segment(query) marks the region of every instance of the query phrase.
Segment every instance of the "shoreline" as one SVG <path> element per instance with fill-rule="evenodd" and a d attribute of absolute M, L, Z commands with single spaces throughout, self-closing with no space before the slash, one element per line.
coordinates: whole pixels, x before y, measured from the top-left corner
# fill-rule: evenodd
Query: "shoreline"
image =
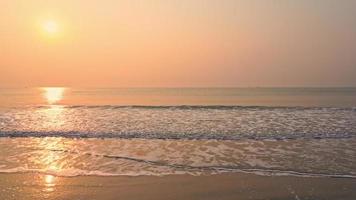
<path fill-rule="evenodd" d="M 214 175 L 203 175 L 199 176 L 185 175 L 145 176 L 88 176 L 62 177 L 36 173 L 0 173 L 0 199 L 10 200 L 15 199 L 99 199 L 107 200 L 116 199 L 209 199 L 219 199 L 223 200 L 236 199 L 339 199 L 350 200 L 356 198 L 356 179 L 348 178 L 312 177 L 280 176 L 264 176 L 242 173 L 226 173 Z"/>
<path fill-rule="evenodd" d="M 95 171 L 92 172 L 83 170 L 79 173 L 78 171 L 71 174 L 67 172 L 63 173 L 53 172 L 44 170 L 34 169 L 29 169 L 21 171 L 22 169 L 18 171 L 16 169 L 0 170 L 0 175 L 13 174 L 29 174 L 48 175 L 65 178 L 86 177 L 157 177 L 178 176 L 182 175 L 189 176 L 196 176 L 194 177 L 203 176 L 214 176 L 228 174 L 242 174 L 259 176 L 270 177 L 285 177 L 308 178 L 319 178 L 352 179 L 356 180 L 356 176 L 349 174 L 332 174 L 312 173 L 293 171 L 273 169 L 264 169 L 253 168 L 249 169 L 234 169 L 227 171 L 220 171 L 212 172 L 212 169 L 198 173 L 195 173 L 191 171 L 180 173 L 174 173 L 140 174 L 117 174 Z M 202 169 L 198 165 L 197 169 Z"/>

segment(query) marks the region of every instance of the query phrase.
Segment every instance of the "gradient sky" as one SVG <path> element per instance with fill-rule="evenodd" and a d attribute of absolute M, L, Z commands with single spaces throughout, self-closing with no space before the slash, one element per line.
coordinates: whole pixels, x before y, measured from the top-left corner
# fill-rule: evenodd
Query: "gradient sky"
<path fill-rule="evenodd" d="M 356 0 L 161 0 L 147 0 L 143 1 L 127 0 L 0 0 L 0 87 L 63 86 L 116 87 L 166 87 L 275 86 L 356 86 Z M 43 31 L 43 24 L 49 20 L 58 24 L 58 31 L 54 36 Z"/>

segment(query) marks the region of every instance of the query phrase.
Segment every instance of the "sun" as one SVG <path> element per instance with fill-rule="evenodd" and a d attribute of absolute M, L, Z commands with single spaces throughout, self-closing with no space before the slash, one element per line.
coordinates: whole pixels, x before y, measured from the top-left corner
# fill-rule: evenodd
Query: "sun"
<path fill-rule="evenodd" d="M 59 30 L 59 26 L 57 22 L 53 20 L 48 20 L 44 22 L 43 21 L 42 28 L 43 30 L 46 34 L 50 36 L 54 36 L 54 35 L 58 34 Z"/>

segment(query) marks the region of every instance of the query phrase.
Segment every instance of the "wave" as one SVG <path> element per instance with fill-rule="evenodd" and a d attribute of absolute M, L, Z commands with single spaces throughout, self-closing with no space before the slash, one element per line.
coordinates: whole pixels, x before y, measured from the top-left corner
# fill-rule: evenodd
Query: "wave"
<path fill-rule="evenodd" d="M 57 176 L 64 177 L 90 176 L 162 176 L 184 174 L 198 176 L 202 173 L 192 173 L 188 171 L 184 172 L 169 173 L 151 172 L 142 172 L 120 173 L 110 173 L 97 170 L 68 169 L 66 170 L 56 171 L 48 169 L 32 169 L 21 167 L 6 169 L 0 169 L 0 173 L 38 173 Z M 253 168 L 249 169 L 229 168 L 222 167 L 218 166 L 213 166 L 209 167 L 205 167 L 205 171 L 211 171 L 211 174 L 232 173 L 245 173 L 263 176 L 286 176 L 305 177 L 309 177 L 342 178 L 349 178 L 356 179 L 356 175 L 344 174 L 336 174 L 314 173 L 302 172 L 286 170 L 262 169 Z"/>
<path fill-rule="evenodd" d="M 86 132 L 73 132 L 71 131 L 67 132 L 59 131 L 43 132 L 13 131 L 9 132 L 5 131 L 0 131 L 0 138 L 10 137 L 11 138 L 20 138 L 35 137 L 42 138 L 47 137 L 74 138 L 103 138 L 126 139 L 150 139 L 173 140 L 247 140 L 284 140 L 307 139 L 346 139 L 355 138 L 356 136 L 354 133 L 346 133 L 342 134 L 338 133 L 333 134 L 307 133 L 295 133 L 292 135 L 278 135 L 268 134 L 264 135 L 252 134 L 245 135 L 221 134 L 177 134 L 169 133 L 171 134 L 149 133 L 108 133 Z"/>
<path fill-rule="evenodd" d="M 356 175 L 350 174 L 336 174 L 316 173 L 304 172 L 298 171 L 277 169 L 255 168 L 242 168 L 237 166 L 229 165 L 222 165 L 218 166 L 206 165 L 207 166 L 199 165 L 173 164 L 161 161 L 157 161 L 151 160 L 141 159 L 133 157 L 113 155 L 103 154 L 96 154 L 88 152 L 81 153 L 74 151 L 59 149 L 45 149 L 48 151 L 69 153 L 72 154 L 79 154 L 89 156 L 100 157 L 112 159 L 125 160 L 133 161 L 138 163 L 142 163 L 152 165 L 184 170 L 186 173 L 190 174 L 191 171 L 196 172 L 206 171 L 218 173 L 231 172 L 235 172 L 250 173 L 258 175 L 271 176 L 289 176 L 312 177 L 319 177 L 342 178 L 356 178 Z M 123 175 L 121 174 L 105 173 L 99 172 L 101 173 L 96 174 L 91 171 L 86 174 L 95 175 Z M 81 173 L 80 175 L 86 175 L 82 173 Z M 42 149 L 35 149 L 38 150 L 44 150 Z M 83 170 L 80 171 L 83 172 Z"/>
<path fill-rule="evenodd" d="M 38 173 L 64 177 L 89 176 L 159 176 L 172 175 L 185 174 L 197 176 L 205 174 L 237 173 L 245 173 L 263 176 L 284 176 L 307 177 L 316 177 L 339 178 L 349 178 L 356 179 L 356 175 L 352 174 L 339 174 L 317 173 L 289 170 L 277 169 L 255 168 L 243 168 L 236 166 L 197 166 L 178 164 L 172 164 L 164 162 L 140 159 L 131 157 L 127 157 L 112 155 L 84 153 L 83 155 L 86 155 L 98 157 L 103 157 L 113 159 L 122 159 L 152 165 L 164 167 L 168 167 L 174 169 L 172 172 L 148 171 L 116 172 L 116 173 L 102 171 L 98 170 L 68 169 L 57 170 L 47 169 L 38 169 L 34 168 L 18 167 L 6 169 L 1 169 L 0 165 L 0 173 Z M 67 153 L 72 153 L 74 152 L 62 151 Z M 60 151 L 62 150 L 50 150 L 53 151 Z"/>
<path fill-rule="evenodd" d="M 252 139 L 258 140 L 265 139 L 274 139 L 278 140 L 303 138 L 308 139 L 331 138 L 348 138 L 356 136 L 355 122 L 356 116 L 355 108 L 309 107 L 276 107 L 254 106 L 202 105 L 154 106 L 135 105 L 129 106 L 115 106 L 111 105 L 93 106 L 82 105 L 70 106 L 55 106 L 34 107 L 9 110 L 5 110 L 0 113 L 0 137 L 55 137 L 78 138 L 121 138 L 128 139 L 133 138 L 156 139 L 206 139 L 229 140 Z"/>
<path fill-rule="evenodd" d="M 356 111 L 356 107 L 325 107 L 311 106 L 313 107 L 307 106 L 263 106 L 245 105 L 247 106 L 241 105 L 40 105 L 38 106 L 25 106 L 28 108 L 48 108 L 59 107 L 71 109 L 77 109 L 75 108 L 86 109 L 160 109 L 183 110 L 199 110 L 203 109 L 214 110 L 246 110 L 244 109 L 251 110 L 273 110 L 277 109 L 296 110 L 331 110 L 350 111 L 348 110 Z M 12 107 L 15 108 L 24 108 L 22 107 Z"/>
<path fill-rule="evenodd" d="M 2 158 L 4 162 L 0 166 L 0 173 L 40 173 L 61 176 L 159 176 L 179 174 L 204 175 L 227 173 L 247 173 L 266 176 L 328 177 L 333 178 L 356 178 L 356 173 L 354 169 L 355 164 L 353 160 L 355 140 L 318 140 L 260 141 L 193 141 L 183 140 L 179 141 L 161 140 L 103 140 L 99 139 L 77 140 L 58 138 L 31 139 L 0 139 L 5 151 Z M 342 160 L 336 160 L 330 163 L 330 158 L 342 158 Z"/>

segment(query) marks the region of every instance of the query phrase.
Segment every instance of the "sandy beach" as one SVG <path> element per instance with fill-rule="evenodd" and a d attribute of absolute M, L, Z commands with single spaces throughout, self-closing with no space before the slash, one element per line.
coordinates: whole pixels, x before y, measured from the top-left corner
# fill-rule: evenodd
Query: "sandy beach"
<path fill-rule="evenodd" d="M 308 0 L 259 1 L 249 0 L 156 0 L 152 1 L 118 0 L 96 1 L 78 0 L 0 0 L 0 200 L 356 200 L 356 0 L 343 1 L 329 0 L 312 1 Z"/>
<path fill-rule="evenodd" d="M 347 178 L 320 178 L 304 177 L 282 176 L 276 177 L 237 173 L 227 173 L 218 175 L 202 176 L 180 175 L 172 175 L 159 177 L 155 176 L 140 176 L 136 177 L 122 176 L 105 177 L 89 176 L 67 177 L 58 177 L 35 173 L 0 174 L 0 199 L 4 200 L 57 199 L 99 199 L 103 200 L 126 199 L 153 199 L 157 200 L 189 199 L 214 199 L 225 200 L 232 199 L 236 200 L 253 199 L 272 199 L 276 200 L 281 199 L 336 199 L 351 200 L 356 198 L 356 180 Z"/>

